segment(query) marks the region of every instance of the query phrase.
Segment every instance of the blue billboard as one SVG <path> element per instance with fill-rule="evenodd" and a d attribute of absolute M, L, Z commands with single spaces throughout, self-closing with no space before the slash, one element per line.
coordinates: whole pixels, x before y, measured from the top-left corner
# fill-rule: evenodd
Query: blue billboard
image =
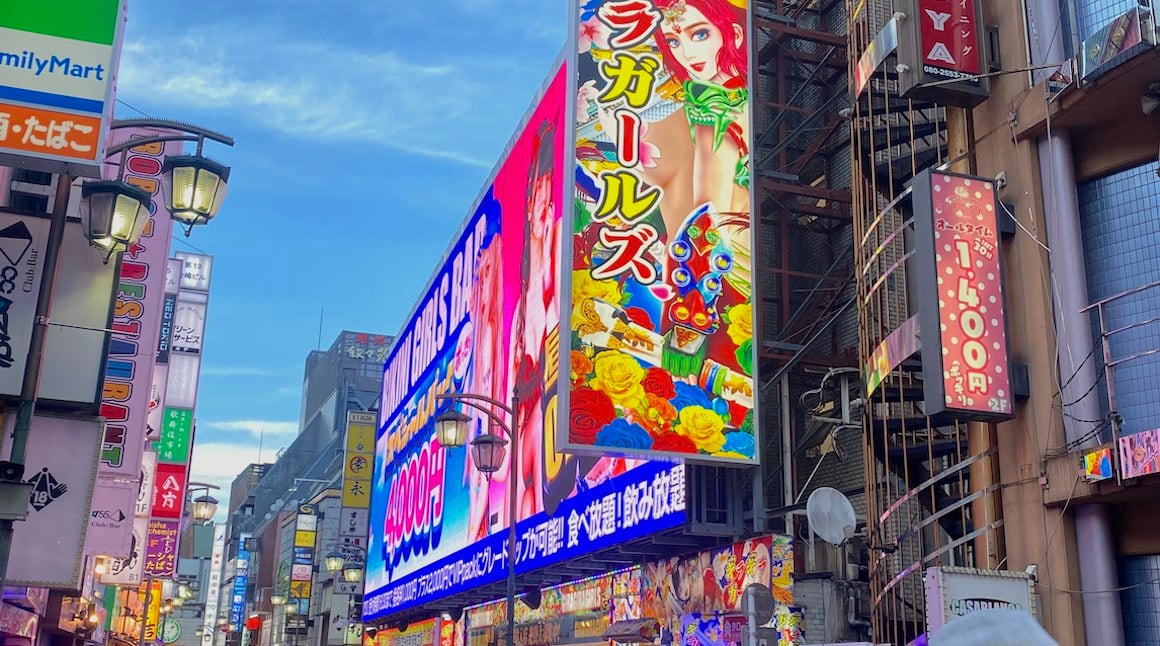
<path fill-rule="evenodd" d="M 557 453 L 555 442 L 559 395 L 572 379 L 559 373 L 562 317 L 561 293 L 568 293 L 560 256 L 565 185 L 571 182 L 564 165 L 567 77 L 562 65 L 549 82 L 395 341 L 385 366 L 370 508 L 364 620 L 374 620 L 504 578 L 507 570 L 506 540 L 509 523 L 515 520 L 519 539 L 514 561 L 518 572 L 531 571 L 685 523 L 685 470 L 680 462 L 650 462 L 613 457 L 579 457 Z M 514 445 L 520 454 L 517 473 L 506 460 L 489 479 L 475 466 L 467 449 L 446 449 L 435 436 L 433 420 L 443 407 L 434 396 L 451 393 L 482 395 L 505 403 L 517 400 Z M 604 374 L 599 397 L 573 398 L 568 409 L 571 427 L 631 439 L 641 426 L 616 414 L 604 399 L 622 391 L 635 398 L 641 419 L 654 412 L 636 384 L 624 384 L 623 374 Z M 493 429 L 482 413 L 461 407 L 472 419 L 469 440 Z M 517 508 L 507 505 L 509 485 L 515 479 Z"/>

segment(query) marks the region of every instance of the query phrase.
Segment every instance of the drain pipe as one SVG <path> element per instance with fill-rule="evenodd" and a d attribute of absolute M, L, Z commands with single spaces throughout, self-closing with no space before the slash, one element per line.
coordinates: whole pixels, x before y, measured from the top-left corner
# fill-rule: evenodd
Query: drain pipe
<path fill-rule="evenodd" d="M 1045 221 L 1051 248 L 1050 264 L 1060 384 L 1072 379 L 1060 395 L 1065 406 L 1064 427 L 1067 441 L 1085 448 L 1099 444 L 1099 438 L 1091 434 L 1097 424 L 1076 420 L 1097 420 L 1101 414 L 1097 390 L 1090 387 L 1098 378 L 1095 362 L 1083 360 L 1094 344 L 1090 323 L 1080 310 L 1089 304 L 1072 146 L 1069 133 L 1052 128 L 1038 143 L 1040 177 L 1044 199 Z M 1118 592 L 1111 592 L 1118 586 L 1115 550 L 1108 505 L 1096 503 L 1074 506 L 1076 544 L 1087 644 L 1124 645 L 1123 619 Z M 1052 37 L 1062 25 L 1058 0 L 1029 0 L 1028 7 L 1036 31 L 1030 38 L 1033 61 L 1036 65 L 1065 60 L 1061 39 Z"/>

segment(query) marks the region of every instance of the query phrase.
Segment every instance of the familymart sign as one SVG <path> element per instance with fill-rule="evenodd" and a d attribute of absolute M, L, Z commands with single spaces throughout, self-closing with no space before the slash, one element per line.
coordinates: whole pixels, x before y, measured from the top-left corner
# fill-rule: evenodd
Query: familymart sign
<path fill-rule="evenodd" d="M 124 0 L 0 0 L 0 155 L 15 163 L 56 171 L 78 165 L 90 167 L 83 174 L 95 174 L 101 157 L 106 126 L 111 113 L 113 78 L 116 68 Z"/>

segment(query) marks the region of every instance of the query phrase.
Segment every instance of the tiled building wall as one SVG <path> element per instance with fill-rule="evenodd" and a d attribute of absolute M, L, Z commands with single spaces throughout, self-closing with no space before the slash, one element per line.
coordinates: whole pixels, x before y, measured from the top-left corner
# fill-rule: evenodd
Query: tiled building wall
<path fill-rule="evenodd" d="M 1083 183 L 1078 188 L 1090 302 L 1094 302 L 1137 288 L 1160 281 L 1160 182 L 1156 175 L 1156 162 Z M 1122 434 L 1130 434 L 1160 427 L 1160 407 L 1155 406 L 1160 394 L 1160 353 L 1130 360 L 1115 367 L 1114 378 L 1117 410 L 1123 419 Z M 1152 350 L 1160 350 L 1160 322 L 1146 323 L 1160 315 L 1160 286 L 1112 301 L 1106 308 L 1105 329 L 1114 330 L 1135 324 L 1140 326 L 1111 336 L 1111 358 L 1117 361 Z M 1094 357 L 1103 374 L 1103 352 L 1097 348 Z M 1101 384 L 1101 403 L 1107 413 L 1106 388 Z M 1093 315 L 1094 340 L 1098 343 L 1099 328 Z M 1089 350 L 1072 348 L 1081 357 Z"/>
<path fill-rule="evenodd" d="M 1125 638 L 1125 646 L 1152 646 L 1160 643 L 1160 555 L 1128 557 L 1120 559 L 1120 585 L 1126 588 L 1121 594 L 1122 607 L 1124 616 Z"/>

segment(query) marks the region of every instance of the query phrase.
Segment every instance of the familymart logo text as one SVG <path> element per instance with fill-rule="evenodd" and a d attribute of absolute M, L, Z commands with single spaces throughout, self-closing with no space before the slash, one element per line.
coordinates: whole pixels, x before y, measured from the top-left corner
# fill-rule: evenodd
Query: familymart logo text
<path fill-rule="evenodd" d="M 43 58 L 34 52 L 24 51 L 17 53 L 0 51 L 0 66 L 31 71 L 36 77 L 49 76 L 63 76 L 104 82 L 106 69 L 102 64 L 88 65 L 75 61 L 72 56 L 59 57 L 53 54 Z"/>

